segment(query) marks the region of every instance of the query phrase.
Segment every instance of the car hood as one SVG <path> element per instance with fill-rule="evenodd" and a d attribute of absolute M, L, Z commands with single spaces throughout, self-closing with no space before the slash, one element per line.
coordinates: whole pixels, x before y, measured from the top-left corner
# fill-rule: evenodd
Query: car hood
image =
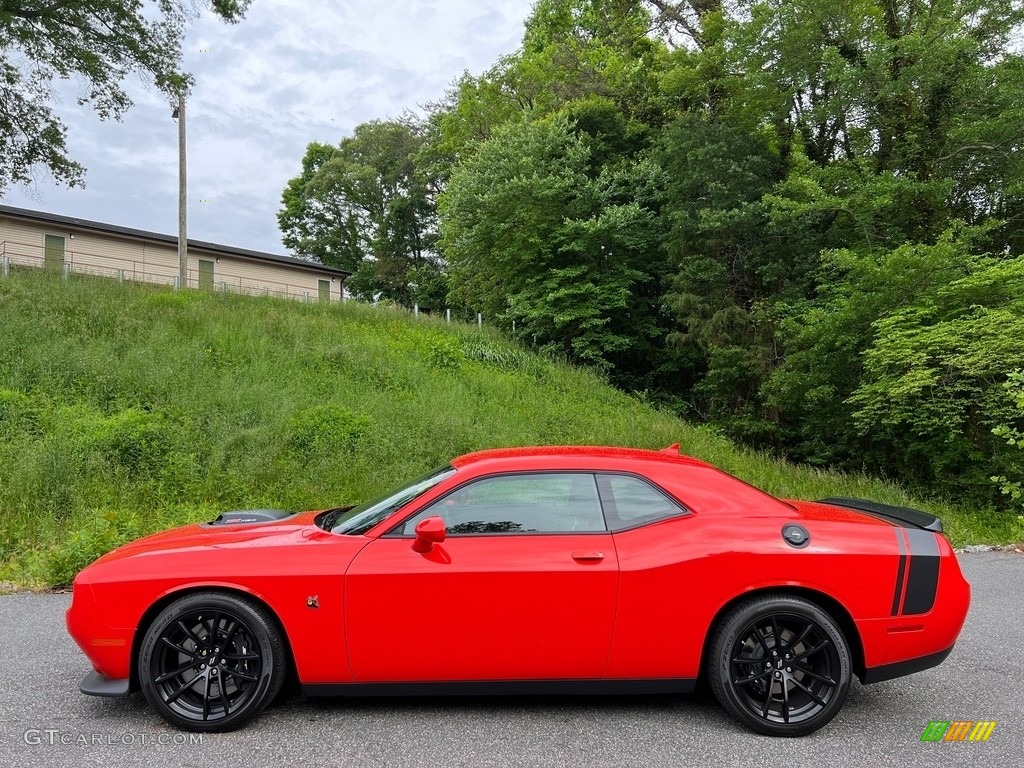
<path fill-rule="evenodd" d="M 318 534 L 331 535 L 314 525 L 314 519 L 321 511 L 308 511 L 291 515 L 279 520 L 229 523 L 222 522 L 190 524 L 149 535 L 126 544 L 102 556 L 93 564 L 108 563 L 119 560 L 171 551 L 215 547 L 260 546 L 285 543 L 289 540 L 305 538 Z"/>

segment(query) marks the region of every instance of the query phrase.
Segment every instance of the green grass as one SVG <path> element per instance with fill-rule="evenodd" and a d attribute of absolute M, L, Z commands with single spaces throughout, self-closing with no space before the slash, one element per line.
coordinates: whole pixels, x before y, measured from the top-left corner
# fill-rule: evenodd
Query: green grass
<path fill-rule="evenodd" d="M 465 452 L 486 447 L 562 443 L 609 444 L 657 448 L 679 441 L 683 452 L 703 458 L 775 494 L 794 497 L 857 496 L 928 509 L 943 516 L 952 539 L 958 544 L 1008 541 L 1021 536 L 1016 517 L 916 500 L 897 486 L 872 479 L 797 467 L 748 451 L 608 387 L 598 376 L 533 354 L 489 331 L 351 303 L 323 305 L 282 300 L 185 292 L 79 277 L 68 280 L 27 270 L 0 280 L 0 579 L 32 584 L 63 583 L 91 558 L 129 538 L 181 522 L 212 518 L 220 509 L 249 507 L 316 508 L 357 502 Z"/>

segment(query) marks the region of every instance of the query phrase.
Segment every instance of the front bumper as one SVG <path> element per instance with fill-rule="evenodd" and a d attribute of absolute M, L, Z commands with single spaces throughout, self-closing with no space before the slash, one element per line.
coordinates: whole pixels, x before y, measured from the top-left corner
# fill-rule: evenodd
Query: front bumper
<path fill-rule="evenodd" d="M 131 668 L 131 650 L 134 633 L 132 629 L 110 627 L 102 619 L 103 614 L 96 602 L 91 586 L 76 581 L 73 589 L 72 600 L 65 617 L 67 629 L 71 637 L 85 654 L 98 674 L 106 680 L 130 680 Z"/>

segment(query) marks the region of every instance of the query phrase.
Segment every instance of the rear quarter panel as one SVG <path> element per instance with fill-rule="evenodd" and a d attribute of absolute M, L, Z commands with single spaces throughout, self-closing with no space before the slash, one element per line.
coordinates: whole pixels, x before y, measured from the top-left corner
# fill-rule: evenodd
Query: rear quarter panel
<path fill-rule="evenodd" d="M 798 550 L 783 541 L 781 529 L 786 522 L 799 520 L 795 509 L 786 516 L 726 516 L 695 511 L 692 515 L 614 535 L 621 570 L 619 605 L 606 677 L 698 677 L 706 637 L 717 616 L 735 599 L 769 589 L 803 590 L 827 596 L 840 603 L 855 621 L 887 615 L 891 606 L 898 556 L 896 536 L 886 524 L 855 524 L 832 520 L 803 521 L 812 536 L 807 547 Z"/>

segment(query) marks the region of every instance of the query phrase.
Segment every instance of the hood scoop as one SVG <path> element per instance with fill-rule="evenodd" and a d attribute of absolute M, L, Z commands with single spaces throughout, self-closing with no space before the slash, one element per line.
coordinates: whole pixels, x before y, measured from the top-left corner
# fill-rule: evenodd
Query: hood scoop
<path fill-rule="evenodd" d="M 293 516 L 296 513 L 291 513 L 284 510 L 272 509 L 255 509 L 253 510 L 238 510 L 223 512 L 216 518 L 204 525 L 211 526 L 221 526 L 247 524 L 265 524 L 280 521 Z"/>

